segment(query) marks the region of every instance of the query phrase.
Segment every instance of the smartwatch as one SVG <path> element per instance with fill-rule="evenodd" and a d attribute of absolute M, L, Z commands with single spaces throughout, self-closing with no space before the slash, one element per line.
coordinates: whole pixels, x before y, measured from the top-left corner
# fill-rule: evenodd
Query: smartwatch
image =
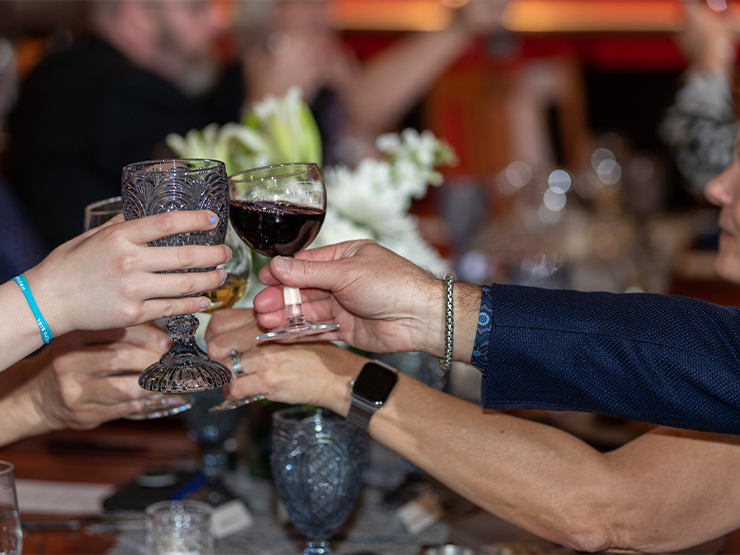
<path fill-rule="evenodd" d="M 364 365 L 359 375 L 351 384 L 352 391 L 351 396 L 351 403 L 347 417 L 347 421 L 365 431 L 373 414 L 382 408 L 398 379 L 397 372 L 393 367 L 376 360 L 371 360 Z"/>

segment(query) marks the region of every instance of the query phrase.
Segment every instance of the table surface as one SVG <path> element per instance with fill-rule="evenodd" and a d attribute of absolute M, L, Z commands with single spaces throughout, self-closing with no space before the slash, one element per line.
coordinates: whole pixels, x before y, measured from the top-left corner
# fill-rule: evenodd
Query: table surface
<path fill-rule="evenodd" d="M 118 484 L 131 480 L 143 470 L 152 466 L 166 465 L 175 460 L 198 459 L 197 445 L 189 439 L 181 422 L 164 419 L 158 421 L 138 422 L 122 420 L 106 424 L 94 430 L 84 431 L 59 431 L 21 441 L 0 450 L 0 459 L 14 464 L 16 478 L 91 483 Z M 104 554 L 116 543 L 116 533 L 92 533 L 82 530 L 25 530 L 23 536 L 23 553 L 86 554 Z M 22 521 L 41 518 L 45 515 L 20 514 Z"/>
<path fill-rule="evenodd" d="M 153 421 L 138 422 L 122 420 L 109 423 L 90 431 L 60 431 L 24 440 L 0 449 L 0 459 L 14 463 L 16 478 L 86 483 L 121 484 L 132 479 L 148 467 L 169 465 L 176 461 L 198 461 L 200 457 L 197 444 L 189 439 L 182 423 L 177 420 L 164 419 Z M 83 530 L 25 530 L 23 535 L 24 553 L 45 554 L 101 554 L 115 550 L 121 535 L 114 533 L 93 533 Z M 449 522 L 449 540 L 457 543 L 488 544 L 497 541 L 512 541 L 518 538 L 520 543 L 526 534 L 491 515 L 478 509 Z M 740 531 L 735 531 L 725 538 L 724 546 L 718 551 L 718 545 L 708 552 L 740 553 Z M 42 518 L 60 518 L 46 515 L 21 514 L 21 519 L 27 521 Z"/>

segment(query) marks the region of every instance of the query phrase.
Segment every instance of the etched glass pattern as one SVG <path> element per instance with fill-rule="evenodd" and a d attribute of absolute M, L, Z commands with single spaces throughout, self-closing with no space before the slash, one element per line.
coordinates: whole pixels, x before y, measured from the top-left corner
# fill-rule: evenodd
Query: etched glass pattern
<path fill-rule="evenodd" d="M 146 510 L 146 531 L 145 536 L 148 555 L 212 555 L 214 551 L 214 539 L 210 531 L 211 526 L 212 508 L 207 504 L 196 501 L 188 500 L 184 501 L 163 501 L 149 506 Z"/>
<path fill-rule="evenodd" d="M 225 167 L 222 161 L 210 160 L 183 159 L 150 161 L 131 164 L 123 168 L 122 187 L 123 209 L 126 220 L 177 210 L 194 210 L 209 209 L 219 216 L 218 226 L 212 230 L 172 235 L 149 243 L 150 246 L 211 245 L 224 243 L 228 221 L 228 187 Z M 146 390 L 176 393 L 208 390 L 224 386 L 231 381 L 231 372 L 218 362 L 210 360 L 207 354 L 197 346 L 194 335 L 199 323 L 194 315 L 171 317 L 166 324 L 173 339 L 173 344 L 169 351 L 162 356 L 159 362 L 146 369 L 139 378 L 139 385 Z M 176 270 L 172 272 L 208 271 L 214 268 L 187 270 Z"/>
<path fill-rule="evenodd" d="M 292 521 L 308 540 L 304 554 L 331 553 L 327 540 L 347 519 L 355 503 L 362 481 L 367 459 L 367 436 L 365 432 L 350 424 L 343 418 L 329 410 L 304 407 L 292 407 L 275 412 L 273 416 L 272 429 L 271 466 L 274 479 L 279 495 L 289 514 Z"/>

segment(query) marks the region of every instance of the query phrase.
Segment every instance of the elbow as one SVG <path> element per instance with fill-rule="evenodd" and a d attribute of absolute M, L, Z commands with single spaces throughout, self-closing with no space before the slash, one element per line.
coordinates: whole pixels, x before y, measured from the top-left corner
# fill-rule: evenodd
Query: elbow
<path fill-rule="evenodd" d="M 568 547 L 576 551 L 589 553 L 602 552 L 610 548 L 612 544 L 609 539 L 611 535 L 605 530 L 601 530 L 597 528 L 590 528 L 592 529 L 575 531 L 568 533 L 563 544 Z"/>

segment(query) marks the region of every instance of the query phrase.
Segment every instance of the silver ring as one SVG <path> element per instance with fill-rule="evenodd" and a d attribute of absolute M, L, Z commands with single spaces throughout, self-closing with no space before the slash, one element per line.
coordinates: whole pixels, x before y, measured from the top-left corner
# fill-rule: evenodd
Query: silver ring
<path fill-rule="evenodd" d="M 244 374 L 244 371 L 242 365 L 241 366 L 240 353 L 233 349 L 229 350 L 227 354 L 231 357 L 231 367 L 235 375 L 238 377 Z"/>

